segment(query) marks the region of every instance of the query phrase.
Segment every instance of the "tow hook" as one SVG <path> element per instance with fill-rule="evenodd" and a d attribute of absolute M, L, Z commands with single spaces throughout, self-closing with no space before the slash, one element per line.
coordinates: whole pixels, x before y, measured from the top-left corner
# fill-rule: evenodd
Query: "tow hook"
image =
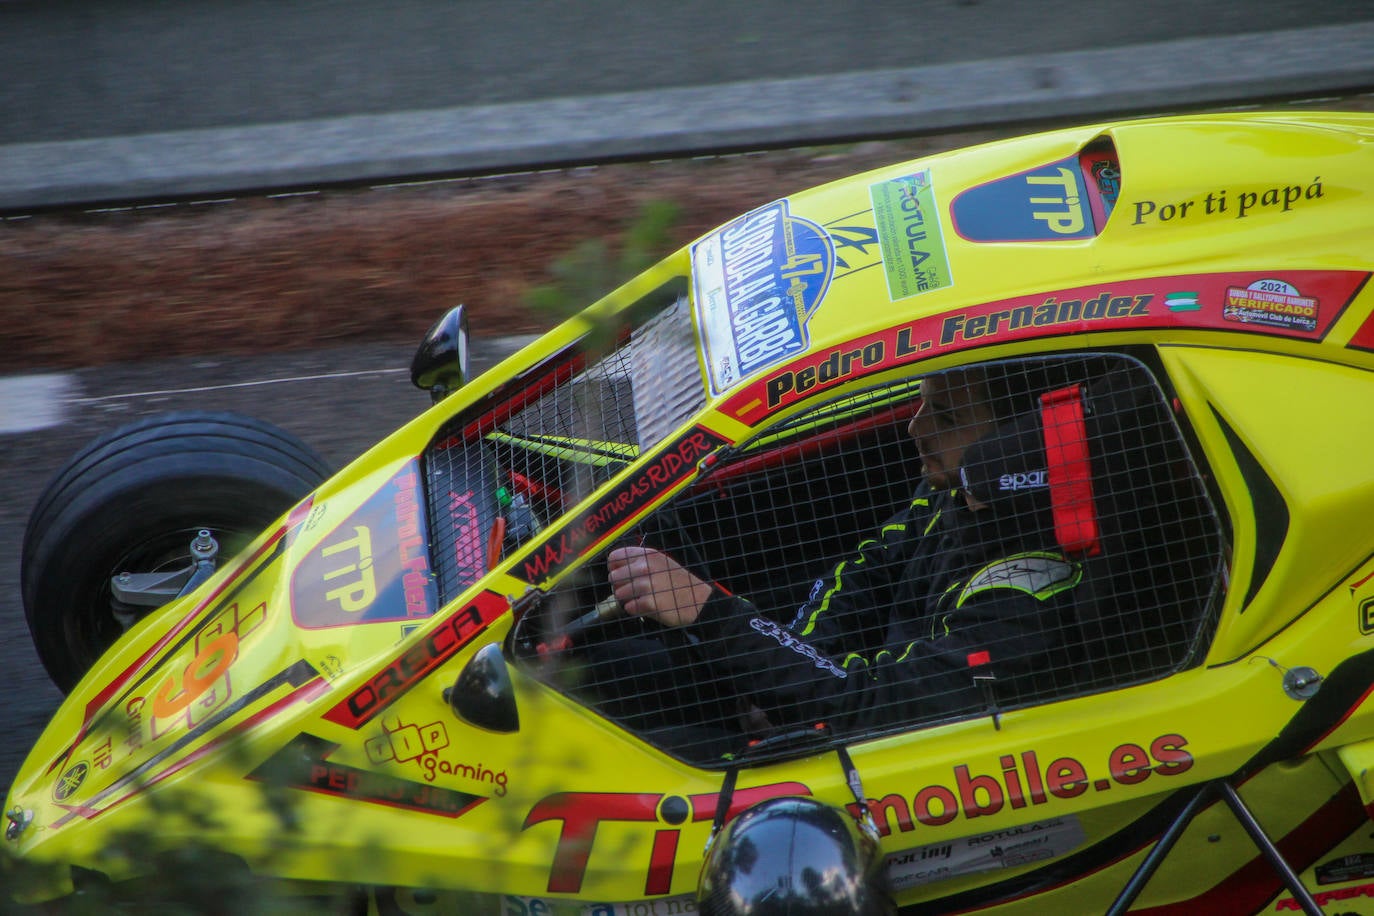
<path fill-rule="evenodd" d="M 34 812 L 16 806 L 5 813 L 8 821 L 5 833 L 6 840 L 12 842 L 17 840 L 33 820 Z"/>

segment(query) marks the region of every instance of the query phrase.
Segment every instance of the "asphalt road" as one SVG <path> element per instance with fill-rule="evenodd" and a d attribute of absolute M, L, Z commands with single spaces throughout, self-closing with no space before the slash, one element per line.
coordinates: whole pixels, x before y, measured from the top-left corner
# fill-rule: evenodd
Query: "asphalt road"
<path fill-rule="evenodd" d="M 0 0 L 0 214 L 110 202 L 222 196 L 234 192 L 525 169 L 627 158 L 649 158 L 1072 119 L 1337 93 L 1374 87 L 1374 0 L 1100 0 L 1090 5 L 1064 0 L 849 0 L 793 0 L 535 3 L 530 0 L 311 0 L 185 0 L 175 3 L 94 0 Z"/>
<path fill-rule="evenodd" d="M 141 416 L 171 410 L 232 410 L 260 417 L 298 434 L 338 469 L 429 405 L 429 396 L 409 385 L 412 346 L 367 346 L 249 358 L 195 359 L 106 367 L 61 374 L 0 378 L 0 649 L 4 655 L 4 701 L 0 706 L 0 787 L 8 788 L 23 760 L 62 699 L 37 660 L 23 616 L 19 583 L 20 551 L 28 514 L 47 481 L 84 442 Z M 473 367 L 480 372 L 514 349 L 520 339 L 473 342 Z"/>
<path fill-rule="evenodd" d="M 576 3 L 539 3 L 528 0 L 323 0 L 284 4 L 274 0 L 184 0 L 175 4 L 97 0 L 5 0 L 0 9 L 0 144 L 61 140 L 523 102 L 534 100 L 826 75 L 1102 49 L 1129 54 L 1132 45 L 1195 38 L 1213 41 L 1240 34 L 1357 23 L 1374 17 L 1371 0 L 1150 0 L 1099 0 L 1089 6 L 1068 0 L 864 0 L 788 0 L 639 2 L 580 0 Z M 1128 61 L 1122 60 L 1100 80 L 1112 81 Z"/>

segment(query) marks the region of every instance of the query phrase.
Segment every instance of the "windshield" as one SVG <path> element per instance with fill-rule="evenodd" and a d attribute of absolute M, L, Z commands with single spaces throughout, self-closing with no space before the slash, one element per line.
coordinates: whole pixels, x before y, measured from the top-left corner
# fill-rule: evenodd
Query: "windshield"
<path fill-rule="evenodd" d="M 504 426 L 507 433 L 525 438 L 575 443 L 615 444 L 614 453 L 627 460 L 663 442 L 670 433 L 701 410 L 705 402 L 705 392 L 696 352 L 696 342 L 686 295 L 681 295 L 630 334 L 628 340 L 571 378 L 566 384 L 558 385 L 514 414 Z"/>
<path fill-rule="evenodd" d="M 706 397 L 688 299 L 679 283 L 645 297 L 650 316 L 603 355 L 566 354 L 549 361 L 544 372 L 524 379 L 446 423 L 423 456 L 430 519 L 431 549 L 442 601 L 448 601 L 511 552 L 644 452 L 651 450 L 704 407 Z"/>

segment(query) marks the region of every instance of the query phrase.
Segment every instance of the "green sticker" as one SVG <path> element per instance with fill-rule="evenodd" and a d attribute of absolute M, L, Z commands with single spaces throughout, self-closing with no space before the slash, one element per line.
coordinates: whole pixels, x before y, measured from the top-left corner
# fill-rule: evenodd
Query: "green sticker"
<path fill-rule="evenodd" d="M 882 255 L 883 265 L 890 296 L 894 301 L 953 285 L 929 171 L 923 170 L 914 174 L 871 185 L 870 192 Z"/>

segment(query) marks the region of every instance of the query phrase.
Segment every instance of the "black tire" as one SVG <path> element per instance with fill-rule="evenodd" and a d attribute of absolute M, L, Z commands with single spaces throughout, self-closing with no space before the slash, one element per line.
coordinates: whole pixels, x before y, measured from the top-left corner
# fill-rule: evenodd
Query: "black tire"
<path fill-rule="evenodd" d="M 209 528 L 219 542 L 221 564 L 330 474 L 323 459 L 294 435 L 255 418 L 224 412 L 180 412 L 160 415 L 129 424 L 88 444 L 55 475 L 38 499 L 27 526 L 22 551 L 21 589 L 27 622 L 39 656 L 51 678 L 65 693 L 121 634 L 125 626 L 114 613 L 110 579 L 119 572 L 150 572 L 168 565 L 190 563 L 190 543 L 198 529 Z"/>

